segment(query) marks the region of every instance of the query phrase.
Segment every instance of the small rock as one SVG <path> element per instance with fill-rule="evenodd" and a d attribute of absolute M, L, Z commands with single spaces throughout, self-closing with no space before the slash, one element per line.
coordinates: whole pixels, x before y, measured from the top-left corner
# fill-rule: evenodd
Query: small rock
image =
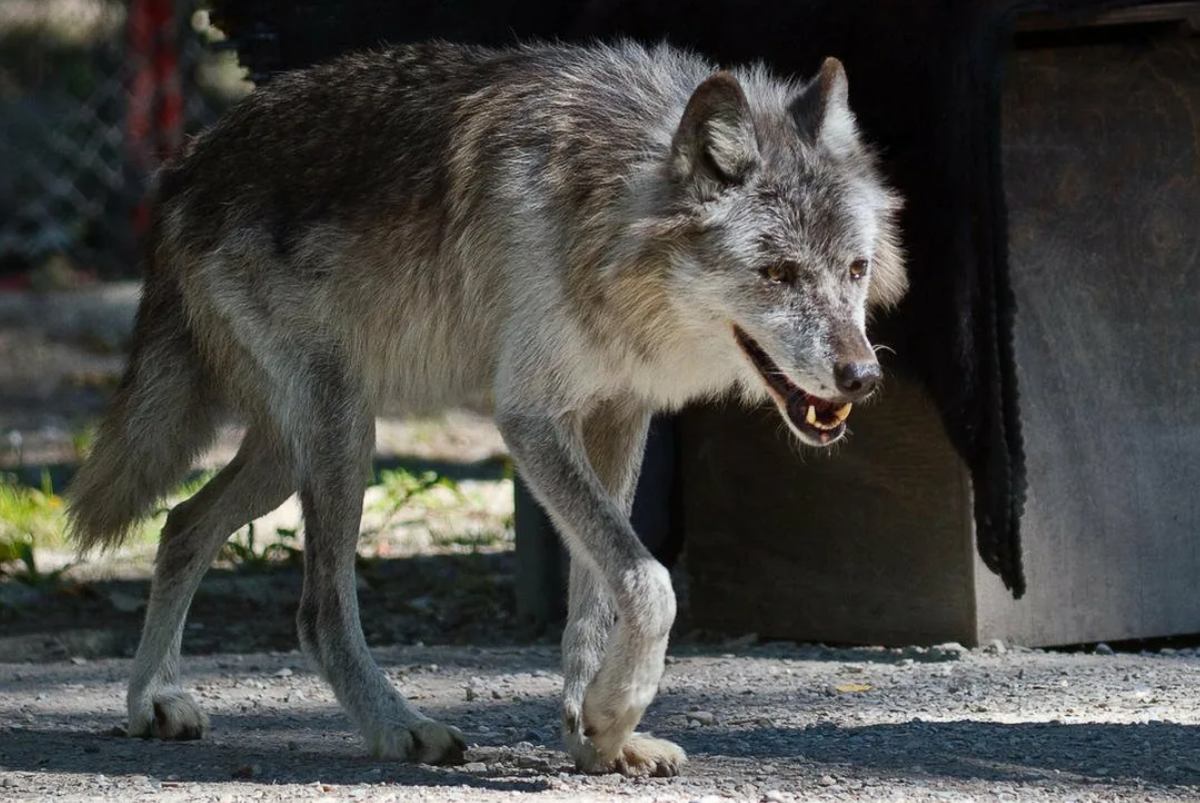
<path fill-rule="evenodd" d="M 75 665 L 86 665 L 88 662 L 86 658 L 79 656 L 74 656 L 70 658 L 70 662 Z"/>
<path fill-rule="evenodd" d="M 829 787 L 833 786 L 837 784 L 837 780 L 833 776 L 829 775 L 822 775 L 819 780 L 819 784 L 824 787 Z"/>
<path fill-rule="evenodd" d="M 487 772 L 488 768 L 486 764 L 482 762 L 468 762 L 462 766 L 462 771 L 474 774 L 481 774 Z"/>
<path fill-rule="evenodd" d="M 968 651 L 962 644 L 955 642 L 949 642 L 937 645 L 930 648 L 930 654 L 937 659 L 944 660 L 960 660 Z"/>
<path fill-rule="evenodd" d="M 778 790 L 769 790 L 763 795 L 762 799 L 763 803 L 782 803 L 785 799 L 785 798 L 782 792 Z"/>
<path fill-rule="evenodd" d="M 519 768 L 528 769 L 532 769 L 541 771 L 548 770 L 550 766 L 549 762 L 545 759 L 537 756 L 527 755 L 522 755 L 517 757 L 516 764 Z"/>
<path fill-rule="evenodd" d="M 7 788 L 14 788 L 18 785 L 16 779 L 9 777 L 0 778 L 0 787 Z"/>
<path fill-rule="evenodd" d="M 689 724 L 694 723 L 700 726 L 710 726 L 716 723 L 716 717 L 712 712 L 704 711 L 693 711 L 686 714 Z"/>
<path fill-rule="evenodd" d="M 281 678 L 285 678 L 293 676 L 293 671 L 289 668 L 285 667 L 280 669 L 274 673 L 274 677 Z"/>
<path fill-rule="evenodd" d="M 1096 645 L 1093 652 L 1098 655 L 1110 656 L 1115 654 L 1113 648 L 1106 643 L 1102 642 Z"/>
<path fill-rule="evenodd" d="M 1007 653 L 1007 647 L 1005 643 L 1002 639 L 992 639 L 984 648 L 984 652 L 996 655 L 1003 655 Z"/>

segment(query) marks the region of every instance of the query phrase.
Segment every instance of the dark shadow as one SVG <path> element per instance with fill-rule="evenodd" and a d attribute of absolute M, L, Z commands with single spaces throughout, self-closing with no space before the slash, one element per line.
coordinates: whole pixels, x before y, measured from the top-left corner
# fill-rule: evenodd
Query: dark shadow
<path fill-rule="evenodd" d="M 4 732 L 4 742 L 0 749 L 0 764 L 7 772 L 64 772 L 82 774 L 103 774 L 111 779 L 125 775 L 145 775 L 165 781 L 164 786 L 198 783 L 225 783 L 235 780 L 259 784 L 342 784 L 389 783 L 402 785 L 449 786 L 508 792 L 539 792 L 549 788 L 546 777 L 485 777 L 454 767 L 431 767 L 365 759 L 361 742 L 338 735 L 332 740 L 295 733 L 301 741 L 284 742 L 284 733 L 268 733 L 265 738 L 248 738 L 239 733 L 236 739 L 212 738 L 197 742 L 166 742 L 128 738 L 99 733 L 42 727 L 17 727 Z M 343 720 L 336 727 L 342 731 L 347 726 Z M 41 756 L 31 761 L 21 761 L 31 755 Z M 35 752 L 27 747 L 36 744 Z"/>
<path fill-rule="evenodd" d="M 1062 787 L 1098 788 L 1136 785 L 1140 790 L 1171 789 L 1191 795 L 1200 783 L 1200 768 L 1196 765 L 1200 726 L 1160 722 L 1129 724 L 1000 723 L 971 721 L 898 723 L 857 727 L 762 728 L 742 730 L 719 727 L 678 730 L 650 721 L 656 733 L 681 743 L 702 775 L 706 762 L 741 759 L 788 765 L 788 772 L 831 773 L 879 783 L 945 779 Z M 9 770 L 170 776 L 183 783 L 227 781 L 249 768 L 249 781 L 259 783 L 357 783 L 383 781 L 401 784 L 456 785 L 511 791 L 536 791 L 547 788 L 547 779 L 571 768 L 553 733 L 543 742 L 556 753 L 536 771 L 501 768 L 504 777 L 489 778 L 454 768 L 416 767 L 367 759 L 346 718 L 326 710 L 307 714 L 215 716 L 213 736 L 203 742 L 169 743 L 112 736 L 103 732 L 78 730 L 80 715 L 42 718 L 37 726 L 7 728 L 0 744 L 0 765 Z M 428 709 L 431 715 L 464 724 L 486 707 L 501 707 L 516 720 L 540 722 L 554 715 L 557 703 L 549 697 Z M 515 738 L 496 735 L 480 739 L 472 735 L 467 761 L 496 758 Z"/>
<path fill-rule="evenodd" d="M 937 777 L 1010 782 L 1054 781 L 1093 784 L 1139 783 L 1192 788 L 1200 784 L 1200 726 L 1164 722 L 1124 724 L 1006 723 L 973 721 L 913 722 L 846 728 L 830 724 L 801 729 L 766 727 L 742 731 L 689 729 L 672 735 L 699 763 L 707 756 L 726 755 L 757 759 L 795 759 L 852 770 L 860 777 Z"/>
<path fill-rule="evenodd" d="M 464 480 L 478 480 L 495 481 L 511 476 L 510 462 L 508 458 L 498 456 L 470 462 L 435 460 L 409 456 L 377 456 L 373 466 L 373 481 L 379 482 L 380 472 L 401 469 L 417 475 L 430 471 L 456 482 Z"/>
<path fill-rule="evenodd" d="M 375 646 L 421 643 L 492 645 L 535 642 L 540 634 L 515 619 L 513 583 L 515 557 L 511 551 L 483 550 L 460 553 L 363 560 L 359 568 L 359 596 L 363 624 L 369 643 Z M 12 580 L 5 581 L 0 617 L 0 651 L 12 662 L 131 656 L 139 639 L 149 579 L 80 582 L 42 588 L 25 587 Z M 297 565 L 269 564 L 260 570 L 214 568 L 207 573 L 192 603 L 184 640 L 184 654 L 241 653 L 296 650 L 295 617 L 302 586 L 302 574 Z"/>

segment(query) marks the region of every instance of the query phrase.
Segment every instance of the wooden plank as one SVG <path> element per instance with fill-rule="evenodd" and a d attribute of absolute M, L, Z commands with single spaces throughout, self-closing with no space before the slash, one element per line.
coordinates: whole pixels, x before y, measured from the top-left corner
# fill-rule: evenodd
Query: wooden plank
<path fill-rule="evenodd" d="M 1052 644 L 1200 632 L 1200 406 L 1200 340 L 1194 334 L 1200 311 L 1200 136 L 1200 42 L 1172 36 L 1128 46 L 1114 45 L 1019 52 L 1010 64 L 1003 136 L 1014 287 L 1019 305 L 1016 346 L 1031 493 L 1024 522 L 1029 594 L 1017 604 L 980 574 L 980 632 L 1025 643 Z"/>
<path fill-rule="evenodd" d="M 1074 14 L 1070 15 L 1045 11 L 1033 11 L 1019 15 L 1016 30 L 1025 32 L 1066 30 L 1085 27 L 1104 27 L 1124 25 L 1171 22 L 1187 22 L 1200 19 L 1200 2 L 1171 2 L 1167 3 L 1152 3 L 1082 15 Z"/>

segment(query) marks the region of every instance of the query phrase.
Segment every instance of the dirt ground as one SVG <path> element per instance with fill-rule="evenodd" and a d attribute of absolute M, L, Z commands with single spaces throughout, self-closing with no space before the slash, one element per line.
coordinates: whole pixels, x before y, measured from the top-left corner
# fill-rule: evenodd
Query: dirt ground
<path fill-rule="evenodd" d="M 677 740 L 692 756 L 685 775 L 672 780 L 582 776 L 574 773 L 557 737 L 558 655 L 553 647 L 400 647 L 377 650 L 375 655 L 401 689 L 428 712 L 462 727 L 470 745 L 464 766 L 433 768 L 371 761 L 325 686 L 296 652 L 251 652 L 189 658 L 185 683 L 214 717 L 211 737 L 201 742 L 163 743 L 122 737 L 125 660 L 61 661 L 49 664 L 0 664 L 0 801 L 436 801 L 687 801 L 1155 801 L 1200 799 L 1200 658 L 1190 651 L 1167 655 L 1097 655 L 1004 651 L 840 649 L 790 645 L 741 645 L 729 648 L 676 647 L 658 700 L 646 720 L 650 731 Z"/>

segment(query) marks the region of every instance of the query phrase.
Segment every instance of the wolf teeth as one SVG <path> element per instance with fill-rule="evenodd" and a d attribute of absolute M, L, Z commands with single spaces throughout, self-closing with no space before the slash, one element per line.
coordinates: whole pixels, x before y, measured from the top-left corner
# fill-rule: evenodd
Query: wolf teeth
<path fill-rule="evenodd" d="M 830 422 L 818 421 L 816 407 L 812 405 L 808 405 L 805 419 L 807 424 L 817 429 L 826 431 L 834 429 L 843 423 L 848 417 L 852 409 L 852 404 L 847 403 L 833 412 L 834 421 Z"/>
<path fill-rule="evenodd" d="M 816 410 L 814 406 L 810 405 L 807 408 L 806 419 L 806 423 L 812 426 L 820 426 L 817 421 L 816 414 Z"/>

